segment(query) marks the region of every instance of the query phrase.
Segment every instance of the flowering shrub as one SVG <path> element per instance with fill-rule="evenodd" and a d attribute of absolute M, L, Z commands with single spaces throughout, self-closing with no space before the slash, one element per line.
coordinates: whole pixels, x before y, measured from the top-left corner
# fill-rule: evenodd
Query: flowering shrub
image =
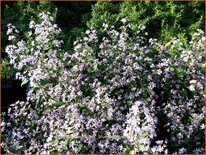
<path fill-rule="evenodd" d="M 16 78 L 21 79 L 23 84 L 29 83 L 30 88 L 27 95 L 27 102 L 16 102 L 9 108 L 8 113 L 3 113 L 2 130 L 2 145 L 7 153 L 122 153 L 204 153 L 204 93 L 203 89 L 204 79 L 204 34 L 202 30 L 197 30 L 189 44 L 181 42 L 181 39 L 175 38 L 165 45 L 159 44 L 157 39 L 145 39 L 144 26 L 132 27 L 129 20 L 125 18 L 118 22 L 122 25 L 118 29 L 106 23 L 102 24 L 104 37 L 99 37 L 97 31 L 91 28 L 86 31 L 86 36 L 74 42 L 74 51 L 70 53 L 61 50 L 62 41 L 57 38 L 61 32 L 50 13 L 40 13 L 40 22 L 31 21 L 29 25 L 30 31 L 26 33 L 24 37 L 18 36 L 19 31 L 12 25 L 8 24 L 8 37 L 13 43 L 5 48 L 11 63 L 18 71 Z"/>

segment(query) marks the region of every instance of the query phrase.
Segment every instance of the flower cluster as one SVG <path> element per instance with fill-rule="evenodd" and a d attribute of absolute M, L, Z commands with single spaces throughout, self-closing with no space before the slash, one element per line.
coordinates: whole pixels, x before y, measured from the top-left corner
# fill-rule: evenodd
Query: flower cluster
<path fill-rule="evenodd" d="M 135 30 L 126 18 L 122 19 L 118 29 L 105 23 L 103 25 L 104 37 L 99 36 L 97 30 L 91 28 L 86 31 L 86 36 L 75 41 L 73 53 L 68 53 L 61 48 L 63 41 L 57 39 L 61 31 L 55 23 L 50 13 L 43 13 L 39 15 L 40 23 L 31 21 L 29 26 L 30 30 L 23 39 L 17 40 L 13 32 L 18 32 L 15 27 L 9 24 L 8 34 L 12 44 L 5 47 L 11 63 L 18 71 L 16 78 L 21 79 L 23 84 L 28 83 L 30 88 L 27 93 L 27 102 L 17 102 L 11 106 L 8 112 L 3 114 L 2 129 L 3 140 L 2 145 L 7 153 L 104 153 L 204 153 L 204 146 L 204 76 L 204 59 L 203 55 L 205 38 L 202 30 L 197 30 L 188 46 L 183 44 L 180 39 L 175 38 L 165 45 L 160 45 L 156 39 L 146 39 L 144 31 L 145 27 L 140 25 Z"/>

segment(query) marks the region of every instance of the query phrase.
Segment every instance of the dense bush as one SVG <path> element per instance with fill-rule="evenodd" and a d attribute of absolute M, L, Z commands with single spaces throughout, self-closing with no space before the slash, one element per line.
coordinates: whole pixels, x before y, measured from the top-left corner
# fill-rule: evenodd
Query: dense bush
<path fill-rule="evenodd" d="M 28 29 L 28 25 L 30 20 L 36 20 L 38 16 L 38 14 L 42 12 L 43 11 L 49 11 L 53 12 L 55 11 L 55 7 L 51 4 L 46 2 L 39 2 L 41 3 L 36 2 L 30 3 L 32 2 L 26 2 L 28 3 L 22 2 L 13 2 L 15 3 L 10 2 L 6 3 L 7 2 L 3 2 L 2 5 L 2 30 L 1 34 L 2 38 L 2 49 L 4 50 L 5 48 L 8 44 L 8 40 L 6 32 L 7 32 L 7 24 L 12 23 L 20 30 L 22 30 L 22 32 L 26 32 Z M 6 53 L 3 51 L 1 51 L 2 61 L 2 71 L 1 73 L 3 82 L 5 82 L 11 80 L 12 77 L 15 72 L 15 70 L 9 63 L 8 57 Z"/>
<path fill-rule="evenodd" d="M 6 35 L 6 25 L 9 23 L 13 23 L 18 28 L 25 32 L 30 19 L 35 19 L 40 12 L 45 11 L 56 12 L 57 19 L 57 23 L 61 28 L 63 32 L 64 48 L 65 50 L 70 51 L 73 47 L 73 43 L 76 38 L 85 34 L 81 33 L 86 30 L 86 22 L 89 26 L 92 26 L 99 31 L 99 30 L 106 19 L 108 23 L 115 25 L 119 19 L 123 19 L 126 15 L 130 20 L 134 22 L 134 26 L 141 24 L 146 26 L 146 31 L 150 33 L 147 38 L 156 38 L 163 43 L 166 43 L 177 35 L 183 39 L 185 38 L 184 42 L 186 42 L 197 29 L 204 29 L 204 2 L 156 2 L 131 2 L 127 3 L 115 2 L 100 2 L 96 4 L 93 2 L 71 2 L 67 3 L 59 2 L 16 2 L 12 3 L 2 2 L 2 9 L 2 49 L 4 49 L 8 45 Z M 9 63 L 6 54 L 2 51 L 2 55 L 3 61 L 2 66 L 2 78 L 4 82 L 10 80 L 15 71 Z M 91 8 L 93 5 L 92 11 L 91 13 Z M 99 34 L 101 36 L 100 31 Z"/>
<path fill-rule="evenodd" d="M 27 96 L 27 102 L 16 102 L 9 109 L 8 113 L 3 113 L 2 132 L 2 145 L 7 153 L 204 153 L 204 89 L 204 34 L 199 28 L 193 35 L 191 40 L 187 42 L 178 36 L 163 44 L 156 39 L 148 38 L 143 25 L 138 25 L 128 17 L 120 18 L 116 21 L 115 26 L 106 21 L 99 28 L 91 27 L 85 32 L 85 36 L 77 39 L 74 43 L 74 49 L 70 54 L 62 48 L 61 31 L 54 22 L 53 14 L 48 13 L 41 13 L 38 20 L 30 22 L 28 32 L 24 32 L 25 36 L 22 38 L 15 26 L 9 24 L 7 33 L 11 44 L 6 47 L 6 52 L 9 56 L 11 64 L 19 71 L 16 75 L 24 84 L 29 82 L 30 86 Z"/>
<path fill-rule="evenodd" d="M 13 68 L 9 63 L 8 57 L 4 50 L 8 44 L 8 40 L 6 32 L 7 30 L 7 24 L 12 23 L 20 30 L 23 32 L 28 32 L 28 25 L 30 20 L 37 20 L 38 14 L 44 11 L 46 12 L 49 11 L 54 13 L 56 17 L 56 21 L 58 25 L 62 28 L 63 32 L 61 36 L 65 43 L 63 48 L 67 50 L 71 50 L 75 38 L 81 36 L 82 32 L 86 30 L 86 21 L 88 21 L 90 17 L 91 8 L 92 2 L 87 2 L 83 3 L 79 2 L 71 2 L 67 3 L 57 2 L 46 2 L 43 1 L 39 2 L 3 2 L 2 5 L 2 47 L 3 51 L 2 51 L 1 55 L 3 59 L 2 66 L 2 78 L 3 82 L 9 81 L 16 72 Z"/>

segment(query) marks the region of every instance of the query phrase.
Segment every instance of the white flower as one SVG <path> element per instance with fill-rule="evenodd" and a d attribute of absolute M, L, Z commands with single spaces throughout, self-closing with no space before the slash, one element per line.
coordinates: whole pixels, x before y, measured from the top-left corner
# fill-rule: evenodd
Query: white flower
<path fill-rule="evenodd" d="M 163 144 L 163 140 L 160 140 L 156 141 L 156 144 L 161 145 Z"/>
<path fill-rule="evenodd" d="M 8 35 L 8 40 L 10 41 L 15 39 L 16 37 L 14 35 L 10 35 L 9 37 Z"/>
<path fill-rule="evenodd" d="M 86 30 L 86 34 L 90 34 L 91 31 L 90 30 Z"/>
<path fill-rule="evenodd" d="M 146 26 L 143 26 L 139 29 L 141 30 L 145 30 Z"/>
<path fill-rule="evenodd" d="M 126 18 L 125 18 L 121 19 L 122 24 L 123 23 L 126 23 L 127 19 L 126 21 Z"/>
<path fill-rule="evenodd" d="M 195 91 L 195 86 L 193 84 L 189 86 L 189 90 L 194 91 Z"/>
<path fill-rule="evenodd" d="M 190 80 L 190 84 L 196 84 L 197 82 L 197 80 Z"/>
<path fill-rule="evenodd" d="M 205 129 L 205 124 L 202 124 L 201 127 L 201 129 Z"/>
<path fill-rule="evenodd" d="M 184 62 L 187 62 L 189 59 L 188 55 L 187 57 L 186 55 L 183 59 Z"/>
<path fill-rule="evenodd" d="M 160 49 L 163 51 L 165 51 L 167 49 L 166 46 L 162 45 L 161 45 Z"/>
<path fill-rule="evenodd" d="M 162 70 L 158 69 L 157 72 L 158 75 L 161 75 L 162 74 Z"/>
<path fill-rule="evenodd" d="M 108 28 L 108 24 L 107 23 L 103 23 L 102 27 L 103 26 L 106 30 Z"/>
<path fill-rule="evenodd" d="M 30 30 L 28 33 L 29 38 L 32 34 L 32 32 Z"/>
<path fill-rule="evenodd" d="M 180 148 L 178 153 L 181 154 L 186 153 L 187 150 L 185 148 L 181 148 L 181 150 Z"/>
<path fill-rule="evenodd" d="M 127 137 L 127 139 L 131 142 L 135 141 L 134 140 L 133 130 L 131 126 L 127 127 L 124 131 L 123 135 L 126 137 Z"/>
<path fill-rule="evenodd" d="M 178 133 L 177 136 L 179 139 L 182 139 L 183 137 L 182 133 Z"/>
<path fill-rule="evenodd" d="M 29 28 L 34 28 L 35 24 L 35 22 L 34 21 L 30 21 L 29 26 Z"/>
<path fill-rule="evenodd" d="M 10 28 L 9 27 L 6 34 L 9 35 L 11 34 L 13 30 Z"/>

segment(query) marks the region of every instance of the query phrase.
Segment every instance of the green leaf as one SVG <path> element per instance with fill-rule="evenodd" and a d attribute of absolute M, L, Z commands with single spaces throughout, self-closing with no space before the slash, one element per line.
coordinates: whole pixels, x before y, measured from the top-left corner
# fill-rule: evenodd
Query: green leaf
<path fill-rule="evenodd" d="M 88 73 L 92 73 L 92 69 L 90 68 L 88 68 L 86 69 Z"/>
<path fill-rule="evenodd" d="M 53 102 L 52 105 L 55 106 L 60 106 L 64 104 L 65 103 L 58 101 L 60 102 Z"/>
<path fill-rule="evenodd" d="M 18 150 L 23 148 L 23 146 L 18 146 L 17 149 Z"/>
<path fill-rule="evenodd" d="M 93 67 L 94 71 L 97 70 L 98 64 L 96 62 Z"/>
<path fill-rule="evenodd" d="M 126 144 L 126 149 L 125 154 L 132 154 L 130 153 L 132 150 L 131 146 L 127 145 Z"/>
<path fill-rule="evenodd" d="M 31 150 L 35 147 L 31 146 L 30 146 L 28 150 L 31 151 L 33 151 Z"/>
<path fill-rule="evenodd" d="M 86 56 L 85 60 L 88 61 L 92 61 L 94 58 L 91 56 Z"/>
<path fill-rule="evenodd" d="M 70 143 L 72 139 L 73 138 L 67 138 L 66 140 L 66 144 Z"/>
<path fill-rule="evenodd" d="M 128 153 L 131 154 L 136 154 L 135 151 L 136 150 L 132 150 Z"/>
<path fill-rule="evenodd" d="M 53 152 L 50 153 L 52 154 L 61 154 L 61 153 L 57 151 L 53 151 Z"/>
<path fill-rule="evenodd" d="M 26 79 L 24 79 L 21 84 L 21 86 L 22 86 L 28 82 L 28 80 Z"/>
<path fill-rule="evenodd" d="M 59 142 L 59 140 L 57 139 L 53 141 L 52 144 L 57 145 Z"/>
<path fill-rule="evenodd" d="M 72 127 L 67 127 L 68 130 L 71 130 L 75 128 L 74 126 L 70 126 Z M 67 138 L 70 140 L 71 140 L 71 138 Z"/>
<path fill-rule="evenodd" d="M 171 72 L 175 71 L 175 68 L 171 66 L 170 69 L 170 71 L 173 71 Z"/>
<path fill-rule="evenodd" d="M 39 96 L 36 102 L 36 104 L 35 108 L 38 109 L 41 107 L 41 102 L 42 104 L 43 100 L 42 96 Z"/>

